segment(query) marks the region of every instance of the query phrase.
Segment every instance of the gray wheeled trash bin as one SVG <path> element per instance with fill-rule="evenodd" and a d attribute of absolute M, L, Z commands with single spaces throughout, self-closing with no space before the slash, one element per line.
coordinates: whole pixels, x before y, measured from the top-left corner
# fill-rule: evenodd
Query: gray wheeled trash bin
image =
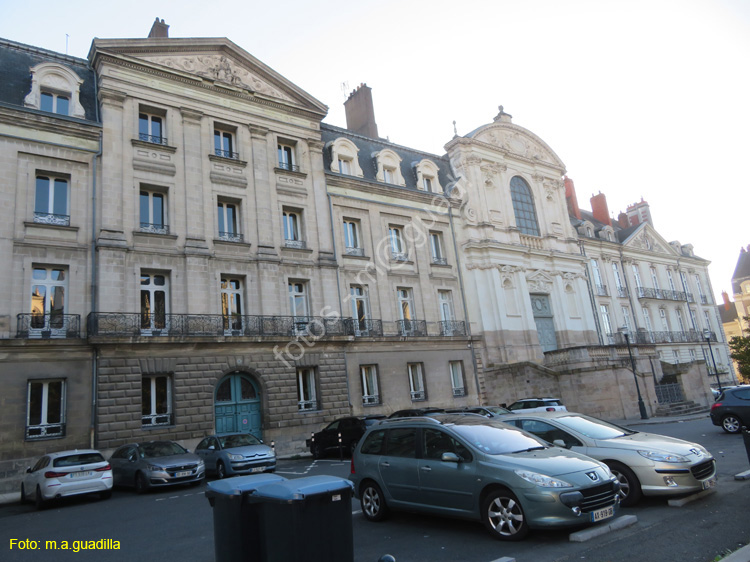
<path fill-rule="evenodd" d="M 247 498 L 260 487 L 271 484 L 277 484 L 287 480 L 283 477 L 270 473 L 236 477 L 210 482 L 205 494 L 213 510 L 215 552 L 216 562 L 249 562 L 261 560 L 261 545 L 258 512 L 259 505 L 248 503 Z"/>
<path fill-rule="evenodd" d="M 354 487 L 350 481 L 338 477 L 319 475 L 264 485 L 246 498 L 248 502 L 259 506 L 259 514 L 262 562 L 312 562 L 319 561 L 354 562 L 351 502 Z"/>

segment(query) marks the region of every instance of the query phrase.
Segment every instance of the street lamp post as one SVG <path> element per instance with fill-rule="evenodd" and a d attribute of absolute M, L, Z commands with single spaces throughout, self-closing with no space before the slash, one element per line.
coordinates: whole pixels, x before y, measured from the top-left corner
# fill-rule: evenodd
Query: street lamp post
<path fill-rule="evenodd" d="M 703 333 L 704 336 L 708 345 L 714 369 L 714 373 L 716 377 L 719 392 L 723 391 L 720 380 L 718 371 L 716 365 L 714 356 L 711 345 L 711 336 L 712 334 L 710 330 L 706 329 Z"/>
<path fill-rule="evenodd" d="M 629 331 L 626 326 L 619 329 L 619 331 L 624 335 L 626 342 L 635 382 L 638 399 L 638 403 L 641 419 L 649 419 L 643 399 L 640 390 L 636 370 L 635 362 L 632 354 L 629 336 Z"/>

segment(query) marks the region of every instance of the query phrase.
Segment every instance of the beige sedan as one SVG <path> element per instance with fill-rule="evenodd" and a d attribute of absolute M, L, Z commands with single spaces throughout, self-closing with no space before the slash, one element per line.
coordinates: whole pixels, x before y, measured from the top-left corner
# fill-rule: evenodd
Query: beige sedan
<path fill-rule="evenodd" d="M 637 432 L 586 415 L 569 412 L 544 412 L 531 414 L 520 413 L 503 416 L 502 421 L 514 425 L 551 443 L 583 454 L 605 463 L 620 481 L 622 506 L 634 505 L 642 496 L 677 495 L 703 490 L 714 486 L 717 479 L 715 461 L 709 452 L 701 445 L 662 435 Z"/>

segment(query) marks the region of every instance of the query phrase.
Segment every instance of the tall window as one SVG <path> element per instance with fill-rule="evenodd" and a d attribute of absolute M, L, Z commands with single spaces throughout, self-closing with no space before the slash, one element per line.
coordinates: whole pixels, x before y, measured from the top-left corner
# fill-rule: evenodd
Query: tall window
<path fill-rule="evenodd" d="M 167 328 L 168 302 L 168 280 L 166 276 L 161 274 L 142 273 L 140 280 L 141 289 L 140 293 L 141 299 L 141 330 L 147 333 L 151 333 L 162 330 Z"/>
<path fill-rule="evenodd" d="M 398 288 L 397 291 L 398 306 L 399 322 L 398 320 L 399 332 L 402 335 L 408 335 L 412 333 L 416 327 L 414 324 L 414 310 L 412 289 L 408 288 Z"/>
<path fill-rule="evenodd" d="M 598 261 L 592 258 L 590 261 L 592 269 L 592 273 L 596 291 L 599 296 L 608 296 L 607 289 L 602 280 L 601 272 Z"/>
<path fill-rule="evenodd" d="M 380 403 L 380 399 L 377 376 L 377 369 L 376 365 L 365 365 L 360 367 L 363 393 L 362 398 L 363 405 L 372 405 Z"/>
<path fill-rule="evenodd" d="M 40 110 L 63 115 L 69 115 L 70 98 L 69 94 L 61 94 L 49 92 L 41 92 L 40 101 Z"/>
<path fill-rule="evenodd" d="M 225 331 L 231 331 L 242 330 L 243 326 L 243 306 L 242 283 L 241 279 L 231 278 L 222 278 L 220 290 L 221 296 L 221 307 L 223 319 L 223 327 Z"/>
<path fill-rule="evenodd" d="M 692 327 L 692 331 L 693 330 L 697 332 L 699 330 L 696 312 L 693 308 L 689 310 L 691 321 Z"/>
<path fill-rule="evenodd" d="M 705 329 L 712 330 L 712 328 L 710 320 L 710 316 L 708 311 L 704 311 L 704 321 Z"/>
<path fill-rule="evenodd" d="M 158 234 L 169 234 L 169 228 L 166 221 L 166 194 L 160 192 L 142 189 L 140 192 L 140 228 L 142 232 L 148 232 Z"/>
<path fill-rule="evenodd" d="M 682 313 L 680 309 L 676 309 L 676 315 L 678 323 L 678 327 L 680 332 L 684 332 L 685 331 L 685 327 Z"/>
<path fill-rule="evenodd" d="M 306 367 L 297 369 L 298 404 L 298 409 L 302 411 L 307 410 L 318 410 L 318 405 L 316 383 L 316 372 L 314 368 Z"/>
<path fill-rule="evenodd" d="M 612 261 L 612 265 L 613 275 L 615 280 L 616 286 L 618 289 L 623 289 L 623 284 L 619 268 L 617 262 Z"/>
<path fill-rule="evenodd" d="M 401 227 L 391 226 L 389 229 L 389 239 L 392 259 L 400 261 L 404 261 L 408 259 L 406 249 L 403 238 Z"/>
<path fill-rule="evenodd" d="M 431 192 L 433 191 L 432 182 L 432 178 L 425 176 L 423 176 L 423 189 L 426 191 Z"/>
<path fill-rule="evenodd" d="M 384 183 L 387 183 L 392 184 L 396 182 L 394 182 L 395 170 L 390 168 L 384 167 L 383 169 L 383 173 Z"/>
<path fill-rule="evenodd" d="M 242 237 L 238 229 L 238 205 L 222 201 L 218 201 L 217 211 L 218 211 L 217 221 L 218 227 L 218 235 L 221 240 L 236 242 L 242 242 Z"/>
<path fill-rule="evenodd" d="M 666 310 L 664 308 L 660 308 L 659 310 L 659 314 L 662 326 L 662 330 L 665 332 L 669 332 L 671 331 L 667 316 Z"/>
<path fill-rule="evenodd" d="M 172 425 L 172 400 L 171 381 L 169 375 L 144 375 L 142 379 L 142 426 Z"/>
<path fill-rule="evenodd" d="M 452 294 L 451 290 L 438 290 L 438 297 L 439 311 L 441 322 L 441 334 L 443 335 L 452 336 L 456 327 L 454 321 L 454 314 Z"/>
<path fill-rule="evenodd" d="M 669 285 L 671 291 L 676 291 L 672 273 L 671 270 L 667 270 L 668 281 Z"/>
<path fill-rule="evenodd" d="M 298 171 L 299 167 L 295 165 L 294 152 L 294 148 L 292 145 L 279 143 L 277 146 L 279 168 L 292 171 Z"/>
<path fill-rule="evenodd" d="M 167 140 L 164 136 L 163 117 L 159 115 L 150 114 L 142 111 L 139 115 L 139 140 L 156 144 L 167 144 Z"/>
<path fill-rule="evenodd" d="M 411 363 L 407 365 L 410 388 L 411 401 L 420 401 L 426 399 L 422 367 L 422 363 Z"/>
<path fill-rule="evenodd" d="M 630 313 L 628 308 L 626 307 L 622 307 L 621 310 L 623 316 L 624 326 L 629 330 L 627 331 L 632 331 L 632 329 L 630 319 Z"/>
<path fill-rule="evenodd" d="M 654 267 L 651 267 L 650 270 L 653 287 L 654 289 L 658 291 L 660 287 L 656 270 Z"/>
<path fill-rule="evenodd" d="M 530 188 L 525 180 L 518 176 L 514 176 L 510 183 L 512 202 L 517 225 L 521 233 L 536 236 L 540 236 L 536 213 Z"/>
<path fill-rule="evenodd" d="M 64 436 L 65 432 L 65 382 L 61 380 L 34 380 L 28 382 L 27 399 L 26 439 Z"/>
<path fill-rule="evenodd" d="M 286 247 L 297 248 L 306 248 L 305 242 L 302 238 L 301 227 L 301 212 L 293 210 L 285 210 L 283 212 L 284 242 Z"/>
<path fill-rule="evenodd" d="M 344 219 L 343 224 L 345 247 L 345 255 L 352 255 L 363 256 L 364 253 L 361 242 L 359 225 L 358 221 L 348 219 Z"/>
<path fill-rule="evenodd" d="M 366 288 L 360 285 L 351 285 L 350 290 L 350 295 L 352 307 L 352 317 L 354 320 L 355 335 L 363 335 L 367 333 L 370 328 L 369 323 L 370 318 L 368 294 Z"/>
<path fill-rule="evenodd" d="M 65 297 L 67 281 L 67 271 L 61 268 L 34 266 L 32 272 L 31 299 L 31 323 L 30 328 L 35 331 L 60 330 L 65 328 Z"/>
<path fill-rule="evenodd" d="M 291 281 L 288 284 L 290 302 L 291 314 L 295 319 L 301 322 L 307 322 L 307 318 L 309 314 L 308 300 L 305 282 Z"/>
<path fill-rule="evenodd" d="M 695 275 L 695 279 L 697 290 L 699 295 L 700 301 L 703 304 L 707 304 L 707 299 L 703 291 L 702 286 L 699 275 Z"/>
<path fill-rule="evenodd" d="M 67 226 L 71 223 L 68 208 L 68 179 L 56 178 L 45 176 L 36 176 L 34 222 Z"/>
<path fill-rule="evenodd" d="M 443 242 L 442 233 L 438 232 L 430 232 L 430 246 L 432 257 L 432 264 L 446 265 L 447 263 L 443 248 Z"/>
<path fill-rule="evenodd" d="M 343 157 L 339 156 L 337 160 L 338 164 L 338 169 L 339 173 L 346 175 L 352 175 L 352 164 L 351 160 Z"/>
<path fill-rule="evenodd" d="M 458 361 L 449 361 L 449 367 L 453 396 L 463 396 L 466 394 L 462 362 Z"/>
<path fill-rule="evenodd" d="M 600 309 L 603 326 L 604 331 L 607 336 L 613 333 L 612 328 L 611 320 L 608 305 L 600 305 Z"/>
<path fill-rule="evenodd" d="M 632 264 L 632 270 L 636 287 L 640 297 L 642 294 L 642 282 L 638 265 Z"/>
<path fill-rule="evenodd" d="M 216 128 L 214 131 L 214 152 L 216 156 L 233 159 L 238 159 L 239 155 L 235 150 L 234 133 L 227 130 Z"/>
<path fill-rule="evenodd" d="M 645 326 L 648 332 L 652 332 L 653 331 L 649 312 L 649 309 L 645 307 L 642 308 L 642 314 L 643 312 Z"/>

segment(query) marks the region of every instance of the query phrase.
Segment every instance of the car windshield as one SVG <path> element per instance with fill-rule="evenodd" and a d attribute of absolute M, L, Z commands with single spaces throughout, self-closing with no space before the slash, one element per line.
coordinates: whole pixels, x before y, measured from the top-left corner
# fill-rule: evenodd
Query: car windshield
<path fill-rule="evenodd" d="M 484 424 L 480 425 L 458 425 L 454 426 L 455 431 L 480 451 L 492 455 L 509 454 L 547 448 L 546 444 L 539 439 L 517 429 L 503 424 Z"/>
<path fill-rule="evenodd" d="M 558 418 L 558 421 L 565 426 L 589 438 L 604 440 L 630 435 L 637 433 L 636 431 L 629 430 L 601 420 L 579 415 L 570 415 Z"/>
<path fill-rule="evenodd" d="M 184 454 L 186 451 L 183 447 L 176 443 L 172 442 L 151 442 L 140 444 L 141 458 L 152 458 Z"/>
<path fill-rule="evenodd" d="M 237 434 L 235 435 L 219 436 L 222 449 L 256 445 L 260 445 L 260 441 L 254 436 L 250 434 Z"/>
<path fill-rule="evenodd" d="M 80 453 L 54 459 L 53 464 L 54 467 L 66 467 L 97 463 L 106 461 L 100 453 Z"/>
<path fill-rule="evenodd" d="M 506 414 L 511 412 L 507 409 L 502 407 L 497 407 L 485 406 L 484 409 L 496 415 L 501 415 Z"/>

